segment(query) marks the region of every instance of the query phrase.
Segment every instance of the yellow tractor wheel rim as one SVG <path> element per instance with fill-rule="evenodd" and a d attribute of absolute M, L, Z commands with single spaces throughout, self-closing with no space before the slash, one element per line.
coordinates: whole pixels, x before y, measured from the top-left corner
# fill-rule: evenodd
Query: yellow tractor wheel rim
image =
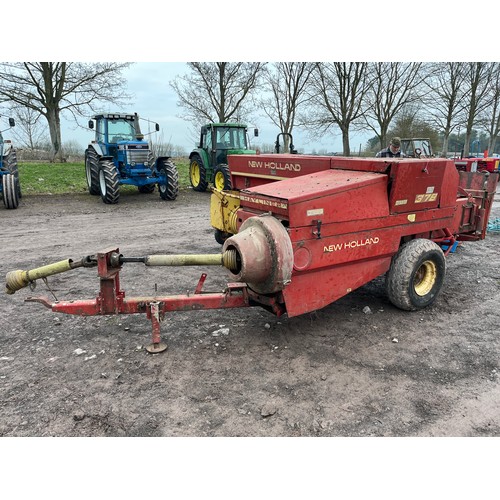
<path fill-rule="evenodd" d="M 414 278 L 414 289 L 416 294 L 420 296 L 424 296 L 428 294 L 431 290 L 436 282 L 437 276 L 437 268 L 435 263 L 431 261 L 424 261 L 417 271 Z"/>
<path fill-rule="evenodd" d="M 214 182 L 216 189 L 221 190 L 223 190 L 225 186 L 225 179 L 224 174 L 220 171 L 218 171 L 215 176 Z"/>
<path fill-rule="evenodd" d="M 194 186 L 198 186 L 200 182 L 200 168 L 197 162 L 194 162 L 191 164 L 190 175 L 192 183 Z"/>

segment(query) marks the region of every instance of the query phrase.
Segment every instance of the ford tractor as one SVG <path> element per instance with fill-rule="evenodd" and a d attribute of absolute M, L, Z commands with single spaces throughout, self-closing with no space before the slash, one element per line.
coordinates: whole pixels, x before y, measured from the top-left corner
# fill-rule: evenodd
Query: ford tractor
<path fill-rule="evenodd" d="M 220 190 L 228 190 L 232 188 L 230 172 L 227 163 L 227 156 L 238 154 L 256 154 L 256 150 L 250 150 L 247 125 L 239 123 L 211 123 L 201 127 L 200 140 L 197 148 L 192 151 L 189 157 L 190 162 L 189 171 L 190 182 L 193 189 L 202 192 L 206 191 L 209 184 Z M 258 129 L 254 129 L 254 136 L 258 137 Z"/>
<path fill-rule="evenodd" d="M 114 204 L 119 201 L 119 185 L 136 185 L 141 193 L 152 193 L 157 185 L 161 199 L 166 200 L 174 200 L 178 193 L 178 172 L 176 167 L 167 155 L 155 158 L 149 142 L 144 139 L 144 135 L 141 131 L 137 113 L 132 114 L 110 113 L 96 115 L 89 122 L 89 129 L 95 129 L 95 138 L 85 151 L 85 167 L 88 190 L 91 195 L 100 195 L 103 202 L 107 204 Z M 155 132 L 159 131 L 159 125 L 155 123 Z"/>
<path fill-rule="evenodd" d="M 4 140 L 2 133 L 9 129 L 0 130 L 0 192 L 2 196 L 4 204 L 7 209 L 14 209 L 18 207 L 21 196 L 21 191 L 20 186 L 16 152 L 10 140 Z M 14 118 L 9 118 L 9 128 L 16 126 Z"/>

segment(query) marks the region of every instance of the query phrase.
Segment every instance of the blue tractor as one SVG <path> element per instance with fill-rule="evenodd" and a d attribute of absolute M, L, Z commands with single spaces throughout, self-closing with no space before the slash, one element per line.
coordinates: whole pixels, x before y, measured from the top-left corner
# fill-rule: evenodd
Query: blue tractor
<path fill-rule="evenodd" d="M 0 192 L 2 196 L 4 204 L 7 209 L 14 209 L 18 207 L 21 196 L 21 192 L 20 185 L 16 151 L 10 140 L 4 140 L 2 133 L 9 129 L 7 129 L 0 131 Z M 9 128 L 16 126 L 14 118 L 9 118 Z"/>
<path fill-rule="evenodd" d="M 161 199 L 166 200 L 174 200 L 178 193 L 178 172 L 176 167 L 167 155 L 155 158 L 148 141 L 144 140 L 144 135 L 140 130 L 139 118 L 137 114 L 108 113 L 95 115 L 89 122 L 89 129 L 95 129 L 95 139 L 87 148 L 85 152 L 85 166 L 88 191 L 93 195 L 100 195 L 103 202 L 107 204 L 116 204 L 119 199 L 119 185 L 136 185 L 141 193 L 152 193 L 157 185 Z M 155 132 L 159 131 L 159 125 L 155 123 Z"/>

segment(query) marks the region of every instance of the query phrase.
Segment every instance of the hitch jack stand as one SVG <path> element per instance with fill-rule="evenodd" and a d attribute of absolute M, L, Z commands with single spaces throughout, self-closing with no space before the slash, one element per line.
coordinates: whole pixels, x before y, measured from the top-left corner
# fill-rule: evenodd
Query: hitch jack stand
<path fill-rule="evenodd" d="M 166 343 L 161 342 L 160 325 L 161 318 L 160 313 L 160 302 L 151 302 L 147 305 L 149 305 L 148 315 L 151 321 L 152 325 L 152 343 L 145 347 L 146 351 L 152 354 L 163 352 L 168 348 Z"/>

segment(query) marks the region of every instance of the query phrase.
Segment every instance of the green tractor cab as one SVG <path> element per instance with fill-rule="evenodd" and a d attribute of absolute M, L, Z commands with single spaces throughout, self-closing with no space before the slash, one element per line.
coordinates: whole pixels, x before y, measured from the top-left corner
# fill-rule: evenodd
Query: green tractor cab
<path fill-rule="evenodd" d="M 204 192 L 211 183 L 217 190 L 231 190 L 232 186 L 231 177 L 227 162 L 228 155 L 239 154 L 256 154 L 255 150 L 250 149 L 249 145 L 247 125 L 239 123 L 211 123 L 201 127 L 200 140 L 197 148 L 192 151 L 189 157 L 190 162 L 189 175 L 191 185 L 194 190 Z M 254 136 L 258 137 L 258 129 L 254 129 Z"/>
<path fill-rule="evenodd" d="M 178 172 L 176 167 L 167 155 L 155 158 L 150 145 L 141 131 L 137 113 L 132 114 L 112 113 L 95 115 L 89 122 L 89 128 L 94 129 L 95 120 L 95 138 L 85 151 L 85 164 L 86 176 L 89 193 L 93 195 L 100 195 L 103 202 L 109 204 L 116 204 L 119 199 L 119 185 L 135 185 L 141 193 L 152 193 L 157 185 L 161 200 L 174 200 L 178 193 Z M 155 132 L 159 131 L 159 125 L 155 123 Z"/>

